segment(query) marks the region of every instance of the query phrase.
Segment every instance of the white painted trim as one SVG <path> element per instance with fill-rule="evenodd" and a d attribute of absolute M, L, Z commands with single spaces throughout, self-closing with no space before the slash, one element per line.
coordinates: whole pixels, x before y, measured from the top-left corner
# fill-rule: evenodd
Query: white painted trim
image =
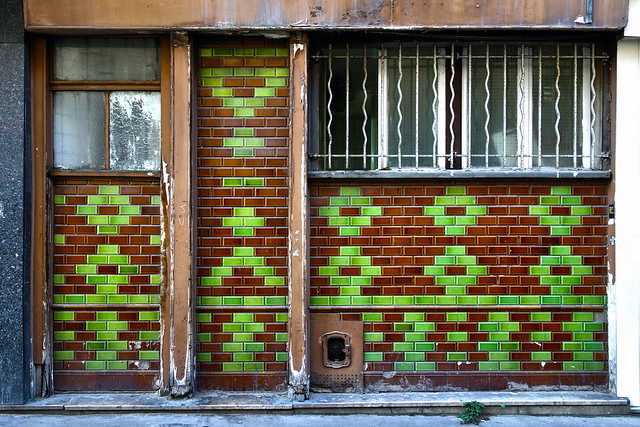
<path fill-rule="evenodd" d="M 609 331 L 609 343 L 613 351 L 610 355 L 616 358 L 611 360 L 612 376 L 615 380 L 616 395 L 628 397 L 632 406 L 640 406 L 640 264 L 639 260 L 640 224 L 638 213 L 640 209 L 640 101 L 640 79 L 640 41 L 632 39 L 623 39 L 618 43 L 617 64 L 616 147 L 620 147 L 615 158 L 615 210 L 616 214 L 615 275 L 614 291 L 610 293 L 610 309 L 616 314 L 615 328 Z"/>

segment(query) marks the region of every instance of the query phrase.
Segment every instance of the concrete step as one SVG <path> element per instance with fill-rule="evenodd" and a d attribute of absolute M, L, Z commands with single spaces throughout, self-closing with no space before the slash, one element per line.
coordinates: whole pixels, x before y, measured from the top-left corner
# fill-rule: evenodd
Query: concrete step
<path fill-rule="evenodd" d="M 333 414 L 428 414 L 432 415 L 461 414 L 464 402 L 477 401 L 485 405 L 484 413 L 498 415 L 567 415 L 590 416 L 625 415 L 630 413 L 629 399 L 598 392 L 569 392 L 436 392 L 432 393 L 406 392 L 364 394 L 312 393 L 309 399 L 302 402 L 292 401 L 283 393 L 229 392 L 199 393 L 190 398 L 173 399 L 152 393 L 121 393 L 59 394 L 46 398 L 36 399 L 23 405 L 0 405 L 0 411 L 15 413 L 50 413 L 79 414 L 91 412 L 130 413 L 152 412 L 157 413 L 208 413 L 221 412 L 230 414 L 250 411 L 258 413 Z"/>

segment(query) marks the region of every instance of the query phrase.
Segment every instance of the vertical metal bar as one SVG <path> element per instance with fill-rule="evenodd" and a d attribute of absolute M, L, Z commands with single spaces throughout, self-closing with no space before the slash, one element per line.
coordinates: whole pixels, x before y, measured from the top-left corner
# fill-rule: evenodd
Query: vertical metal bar
<path fill-rule="evenodd" d="M 366 84 L 368 75 L 367 66 L 367 47 L 365 43 L 364 47 L 363 58 L 363 75 L 362 88 L 364 97 L 363 98 L 362 108 L 364 120 L 362 125 L 363 141 L 363 169 L 367 169 L 367 152 L 368 138 L 366 130 L 367 123 L 368 117 L 366 109 L 366 105 L 368 98 L 368 94 L 366 88 Z"/>
<path fill-rule="evenodd" d="M 105 139 L 104 143 L 105 147 L 105 167 L 108 171 L 111 167 L 110 162 L 110 91 L 104 91 L 105 98 L 104 96 L 105 102 Z M 135 143 L 134 148 L 135 150 Z"/>
<path fill-rule="evenodd" d="M 538 167 L 542 167 L 542 45 L 539 45 L 538 66 Z"/>
<path fill-rule="evenodd" d="M 389 124 L 390 120 L 389 111 L 389 95 L 388 72 L 388 67 L 387 50 L 383 44 L 380 48 L 380 59 L 378 62 L 378 147 L 378 169 L 386 168 L 388 164 L 388 158 Z"/>
<path fill-rule="evenodd" d="M 586 0 L 586 4 L 585 23 L 588 24 L 592 24 L 593 22 L 593 0 Z"/>
<path fill-rule="evenodd" d="M 577 168 L 577 146 L 578 134 L 577 130 L 578 126 L 578 115 L 577 110 L 578 100 L 577 96 L 578 92 L 578 88 L 577 55 L 577 44 L 574 44 L 574 56 L 573 60 L 574 64 L 574 76 L 573 111 L 573 169 Z"/>
<path fill-rule="evenodd" d="M 327 87 L 329 92 L 329 98 L 327 106 L 329 116 L 329 120 L 327 124 L 327 132 L 329 137 L 328 152 L 328 169 L 332 169 L 332 150 L 333 136 L 331 132 L 331 127 L 333 119 L 333 116 L 331 108 L 333 97 L 331 86 L 333 76 L 332 63 L 332 44 L 329 44 L 329 59 L 328 63 L 329 69 L 329 78 L 327 83 Z"/>
<path fill-rule="evenodd" d="M 397 106 L 397 110 L 399 118 L 396 129 L 398 137 L 398 168 L 402 168 L 402 141 L 403 143 L 401 128 L 403 117 L 401 109 L 401 105 L 403 97 L 401 86 L 401 82 L 403 77 L 402 64 L 402 45 L 403 44 L 399 43 L 398 64 L 398 68 L 399 74 L 397 84 L 397 88 L 399 95 Z"/>
<path fill-rule="evenodd" d="M 507 130 L 507 48 L 506 44 L 503 44 L 503 133 L 503 167 L 506 167 L 507 142 L 507 138 L 506 134 Z"/>
<path fill-rule="evenodd" d="M 485 108 L 486 119 L 484 129 L 485 127 L 485 134 L 486 138 L 485 145 L 485 167 L 489 167 L 489 158 L 490 136 L 489 130 L 490 114 L 489 108 L 490 94 L 489 86 L 490 76 L 490 70 L 489 63 L 490 65 L 489 50 L 489 45 L 487 42 L 486 49 L 486 55 L 485 66 L 486 70 L 485 89 L 486 95 L 484 108 Z"/>
<path fill-rule="evenodd" d="M 526 97 L 525 86 L 525 46 L 521 44 L 520 51 L 520 79 L 519 83 L 520 89 L 519 110 L 520 114 L 520 118 L 518 126 L 519 135 L 520 135 L 518 154 L 518 164 L 520 168 L 523 168 L 525 164 L 524 158 L 525 148 L 524 146 L 525 142 L 525 134 L 524 130 L 525 122 L 525 101 Z"/>
<path fill-rule="evenodd" d="M 415 137 L 415 163 L 416 169 L 419 165 L 419 58 L 420 60 L 419 51 L 419 44 L 416 44 L 416 56 L 415 79 Z"/>
<path fill-rule="evenodd" d="M 437 158 L 438 126 L 438 101 L 439 103 L 437 85 L 438 81 L 437 52 L 437 46 L 438 45 L 434 44 L 433 49 L 433 66 L 434 76 L 432 84 L 432 89 L 434 97 L 432 105 L 433 119 L 432 127 L 433 141 L 433 146 L 432 157 L 433 167 L 436 168 L 437 166 Z"/>
<path fill-rule="evenodd" d="M 591 70 L 590 93 L 590 112 L 591 116 L 590 125 L 590 133 L 591 137 L 590 144 L 590 161 L 591 169 L 595 169 L 596 165 L 595 160 L 595 145 L 596 141 L 595 128 L 596 115 L 595 106 L 596 99 L 595 82 L 596 77 L 595 60 L 595 44 L 592 44 L 591 49 Z"/>
<path fill-rule="evenodd" d="M 468 46 L 467 78 L 467 92 L 466 127 L 466 167 L 470 168 L 472 164 L 471 145 L 472 134 L 471 130 L 472 124 L 472 71 L 472 46 L 471 42 Z M 464 97 L 463 100 L 464 103 Z"/>
<path fill-rule="evenodd" d="M 560 116 L 559 104 L 560 100 L 560 90 L 559 86 L 560 76 L 560 61 L 559 44 L 556 47 L 556 68 L 557 74 L 555 84 L 556 93 L 557 95 L 555 104 L 556 120 L 555 124 L 556 142 L 556 168 L 559 168 L 560 150 L 560 134 L 559 130 Z"/>
<path fill-rule="evenodd" d="M 349 169 L 349 154 L 350 148 L 349 149 L 350 116 L 350 54 L 349 45 L 347 42 L 346 47 L 346 101 L 345 103 L 346 107 L 345 116 L 346 123 L 345 138 L 345 169 Z"/>
<path fill-rule="evenodd" d="M 455 114 L 454 105 L 455 93 L 454 88 L 455 66 L 455 47 L 453 43 L 451 45 L 451 61 L 450 65 L 451 71 L 451 76 L 449 84 L 450 88 L 451 96 L 449 106 L 451 117 L 449 125 L 451 138 L 450 145 L 450 167 L 453 168 L 454 162 L 454 147 L 455 139 L 454 126 Z"/>

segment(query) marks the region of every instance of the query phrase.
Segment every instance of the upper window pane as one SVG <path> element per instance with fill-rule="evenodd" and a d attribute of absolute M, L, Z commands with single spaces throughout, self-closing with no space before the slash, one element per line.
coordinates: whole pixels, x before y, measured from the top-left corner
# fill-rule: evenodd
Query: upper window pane
<path fill-rule="evenodd" d="M 65 38 L 56 40 L 54 44 L 53 79 L 61 81 L 156 81 L 160 80 L 160 51 L 158 39 L 142 38 L 138 39 L 120 38 Z"/>

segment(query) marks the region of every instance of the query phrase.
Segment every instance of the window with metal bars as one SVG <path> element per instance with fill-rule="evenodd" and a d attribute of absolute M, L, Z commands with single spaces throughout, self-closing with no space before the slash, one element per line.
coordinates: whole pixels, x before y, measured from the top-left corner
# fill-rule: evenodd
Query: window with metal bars
<path fill-rule="evenodd" d="M 311 65 L 312 81 L 310 104 L 312 111 L 310 156 L 312 171 L 435 170 L 456 169 L 491 170 L 602 170 L 608 168 L 608 152 L 603 148 L 602 135 L 604 65 L 608 58 L 599 45 L 579 43 L 539 44 L 507 43 L 395 43 L 376 44 L 327 44 L 313 50 Z"/>

